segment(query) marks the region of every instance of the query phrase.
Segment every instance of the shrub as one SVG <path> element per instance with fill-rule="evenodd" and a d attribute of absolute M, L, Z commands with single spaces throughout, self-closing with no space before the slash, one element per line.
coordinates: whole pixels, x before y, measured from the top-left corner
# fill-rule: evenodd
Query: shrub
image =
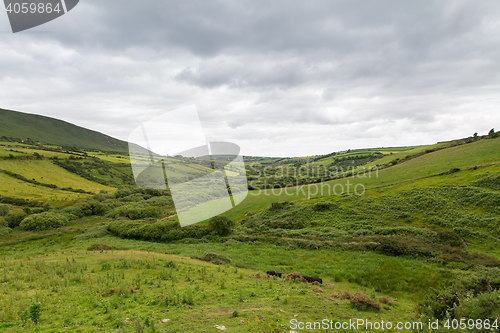
<path fill-rule="evenodd" d="M 214 216 L 216 217 L 212 217 L 209 221 L 209 228 L 213 234 L 224 236 L 228 235 L 233 227 L 235 226 L 235 222 L 226 217 L 220 216 Z"/>
<path fill-rule="evenodd" d="M 0 205 L 0 216 L 4 216 L 8 214 L 9 212 L 9 207 L 5 205 Z"/>
<path fill-rule="evenodd" d="M 5 220 L 7 221 L 9 227 L 12 228 L 19 226 L 20 224 L 26 216 L 27 215 L 23 212 L 24 213 L 10 213 L 5 216 Z"/>
<path fill-rule="evenodd" d="M 130 205 L 126 205 L 118 207 L 112 210 L 107 216 L 116 218 L 117 217 L 121 216 L 122 217 L 126 217 L 131 219 L 134 220 L 140 219 L 145 217 L 145 211 L 144 209 L 140 207 L 136 207 L 136 206 L 132 204 Z"/>
<path fill-rule="evenodd" d="M 60 227 L 66 225 L 70 222 L 67 217 L 61 214 L 52 212 L 43 212 L 45 213 L 35 214 L 31 215 L 25 218 L 19 225 L 22 230 L 27 230 L 31 231 L 44 230 Z"/>
<path fill-rule="evenodd" d="M 74 206 L 79 209 L 81 212 L 83 216 L 102 215 L 106 212 L 103 205 L 99 202 L 95 200 L 91 200 L 84 202 L 78 203 L 78 204 Z"/>
<path fill-rule="evenodd" d="M 441 244 L 448 245 L 455 247 L 464 247 L 464 243 L 461 237 L 455 233 L 451 231 L 439 231 L 437 232 L 437 236 L 439 239 Z"/>
<path fill-rule="evenodd" d="M 8 224 L 4 217 L 0 216 L 0 227 L 8 227 Z"/>
<path fill-rule="evenodd" d="M 499 291 L 500 285 L 500 272 L 497 268 L 491 269 L 483 269 L 475 272 L 472 272 L 470 276 L 461 279 L 451 286 L 443 290 L 437 290 L 431 289 L 430 293 L 426 295 L 426 299 L 419 303 L 419 311 L 430 319 L 462 318 L 475 319 L 493 319 L 500 314 L 500 295 Z"/>
<path fill-rule="evenodd" d="M 156 207 L 152 206 L 147 206 L 144 212 L 145 217 L 150 218 L 157 218 L 159 215 L 159 213 Z"/>
<path fill-rule="evenodd" d="M 160 221 L 153 223 L 148 223 L 135 221 L 117 220 L 110 223 L 107 229 L 120 237 L 145 240 L 160 241 L 175 241 L 187 238 L 199 239 L 209 234 L 209 230 L 208 226 L 202 225 L 191 225 L 181 228 L 178 221 Z"/>
<path fill-rule="evenodd" d="M 283 202 L 278 202 L 272 203 L 270 210 L 279 210 L 285 208 L 286 208 L 291 205 L 293 205 L 293 203 L 285 201 Z"/>
<path fill-rule="evenodd" d="M 42 306 L 40 302 L 34 302 L 29 308 L 29 312 L 31 320 L 36 324 L 38 324 L 42 311 Z"/>
<path fill-rule="evenodd" d="M 9 228 L 4 226 L 0 226 L 0 236 L 3 236 L 8 234 L 13 230 Z"/>
<path fill-rule="evenodd" d="M 376 249 L 381 253 L 387 255 L 397 256 L 404 255 L 408 253 L 408 247 L 404 244 L 393 239 L 389 238 L 382 238 L 379 240 L 380 244 Z"/>
<path fill-rule="evenodd" d="M 466 318 L 477 319 L 492 319 L 497 318 L 500 314 L 500 293 L 498 291 L 494 292 L 481 294 L 471 299 L 468 299 L 464 302 L 462 310 L 462 316 Z"/>

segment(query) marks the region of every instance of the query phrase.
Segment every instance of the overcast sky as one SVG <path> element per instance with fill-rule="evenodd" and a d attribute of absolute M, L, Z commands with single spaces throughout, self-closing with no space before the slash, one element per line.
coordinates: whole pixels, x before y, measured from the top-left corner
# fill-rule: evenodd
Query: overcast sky
<path fill-rule="evenodd" d="M 197 106 L 206 134 L 210 140 L 238 143 L 245 155 L 276 156 L 304 156 L 356 148 L 426 144 L 470 136 L 476 131 L 484 135 L 493 127 L 500 127 L 500 1 L 275 1 L 239 0 L 212 1 L 82 0 L 71 12 L 51 22 L 23 32 L 12 34 L 6 12 L 0 13 L 0 107 L 58 118 L 126 140 L 130 132 L 141 123 L 168 111 L 192 104 Z"/>

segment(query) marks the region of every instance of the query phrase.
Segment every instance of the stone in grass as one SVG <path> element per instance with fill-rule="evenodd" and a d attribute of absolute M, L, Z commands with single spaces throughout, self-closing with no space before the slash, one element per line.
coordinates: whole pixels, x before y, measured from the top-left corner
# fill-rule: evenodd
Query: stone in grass
<path fill-rule="evenodd" d="M 160 322 L 165 323 L 167 323 L 171 320 L 169 319 L 164 319 Z"/>
<path fill-rule="evenodd" d="M 124 322 L 130 322 L 130 319 L 129 318 L 125 318 Z"/>
<path fill-rule="evenodd" d="M 226 330 L 228 329 L 224 326 L 220 325 L 215 325 L 215 329 L 216 328 L 220 330 Z"/>

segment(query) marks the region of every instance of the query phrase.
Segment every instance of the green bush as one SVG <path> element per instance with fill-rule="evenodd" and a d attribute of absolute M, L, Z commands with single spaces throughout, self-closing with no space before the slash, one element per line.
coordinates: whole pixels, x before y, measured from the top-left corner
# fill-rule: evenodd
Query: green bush
<path fill-rule="evenodd" d="M 212 217 L 209 221 L 209 230 L 210 228 L 212 234 L 223 236 L 225 236 L 229 234 L 231 230 L 235 225 L 235 222 L 226 217 L 222 216 L 214 216 L 216 217 Z"/>
<path fill-rule="evenodd" d="M 9 207 L 6 205 L 0 205 L 0 216 L 4 216 L 8 214 L 9 212 Z"/>
<path fill-rule="evenodd" d="M 5 220 L 7 221 L 9 227 L 12 228 L 19 226 L 20 224 L 26 216 L 27 215 L 23 212 L 24 213 L 10 213 L 5 216 Z"/>
<path fill-rule="evenodd" d="M 29 308 L 29 312 L 31 320 L 36 324 L 39 322 L 42 311 L 42 306 L 40 302 L 34 302 Z"/>
<path fill-rule="evenodd" d="M 8 234 L 13 230 L 9 228 L 4 226 L 0 226 L 0 236 L 3 236 Z"/>
<path fill-rule="evenodd" d="M 44 230 L 60 227 L 66 225 L 70 222 L 67 217 L 61 214 L 52 212 L 43 212 L 45 213 L 35 214 L 31 215 L 25 218 L 19 225 L 22 230 L 27 230 L 31 231 Z"/>
<path fill-rule="evenodd" d="M 168 242 L 171 241 L 175 241 L 187 238 L 199 239 L 209 234 L 210 229 L 205 225 L 190 225 L 185 227 L 181 227 L 178 221 L 160 221 L 153 223 L 140 222 L 136 221 L 117 220 L 109 223 L 108 230 L 112 233 L 124 238 L 129 238 L 141 240 L 162 241 Z"/>
<path fill-rule="evenodd" d="M 464 303 L 461 309 L 463 318 L 478 319 L 492 319 L 497 318 L 500 314 L 500 294 L 498 290 L 494 292 L 481 294 L 471 299 L 467 299 Z"/>
<path fill-rule="evenodd" d="M 403 243 L 398 241 L 391 238 L 382 238 L 379 240 L 380 244 L 376 249 L 381 253 L 386 255 L 397 256 L 408 254 L 409 250 L 407 246 Z"/>
<path fill-rule="evenodd" d="M 0 227 L 8 227 L 8 223 L 7 222 L 3 216 L 0 216 Z"/>
<path fill-rule="evenodd" d="M 157 218 L 159 215 L 159 213 L 156 207 L 152 206 L 147 206 L 144 212 L 145 217 L 150 218 Z"/>
<path fill-rule="evenodd" d="M 500 272 L 497 268 L 489 269 L 481 268 L 480 270 L 470 273 L 470 275 L 459 280 L 449 287 L 443 290 L 437 290 L 431 289 L 430 293 L 426 295 L 426 299 L 419 303 L 419 311 L 430 319 L 462 318 L 475 319 L 493 319 L 500 315 Z"/>
<path fill-rule="evenodd" d="M 109 213 L 106 215 L 109 217 L 115 217 L 113 218 L 122 217 L 126 217 L 130 219 L 135 220 L 143 218 L 146 216 L 145 211 L 145 209 L 140 207 L 133 204 L 129 204 L 131 205 L 126 205 L 118 207 L 114 209 Z"/>

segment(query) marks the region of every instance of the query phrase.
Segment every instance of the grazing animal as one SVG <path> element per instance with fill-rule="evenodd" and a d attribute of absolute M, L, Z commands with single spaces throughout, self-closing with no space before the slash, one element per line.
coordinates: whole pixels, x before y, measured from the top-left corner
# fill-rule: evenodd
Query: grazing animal
<path fill-rule="evenodd" d="M 306 280 L 306 281 L 310 283 L 319 282 L 321 285 L 322 283 L 322 279 L 320 278 L 305 276 L 302 277 Z"/>
<path fill-rule="evenodd" d="M 277 272 L 273 271 L 267 271 L 266 273 L 270 276 L 276 276 L 281 278 L 282 277 L 282 273 Z"/>

